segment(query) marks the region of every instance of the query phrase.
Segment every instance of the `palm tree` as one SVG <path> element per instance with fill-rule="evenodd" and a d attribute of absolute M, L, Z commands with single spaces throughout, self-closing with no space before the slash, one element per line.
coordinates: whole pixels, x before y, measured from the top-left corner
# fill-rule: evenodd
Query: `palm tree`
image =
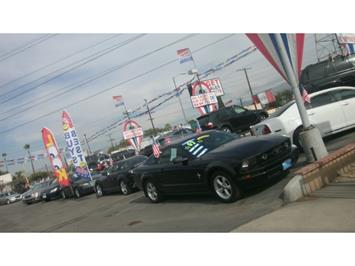
<path fill-rule="evenodd" d="M 32 157 L 30 151 L 30 144 L 25 144 L 24 147 L 25 150 L 27 150 L 30 160 L 32 168 L 33 174 L 35 173 L 34 165 L 33 162 Z"/>
<path fill-rule="evenodd" d="M 2 153 L 2 156 L 4 159 L 6 170 L 6 172 L 8 172 L 7 159 L 6 161 L 7 154 L 6 153 Z"/>

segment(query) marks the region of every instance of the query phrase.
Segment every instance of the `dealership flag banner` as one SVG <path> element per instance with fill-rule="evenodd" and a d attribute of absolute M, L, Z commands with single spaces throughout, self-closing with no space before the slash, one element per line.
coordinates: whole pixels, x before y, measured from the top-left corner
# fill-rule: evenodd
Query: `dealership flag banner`
<path fill-rule="evenodd" d="M 189 48 L 185 48 L 183 49 L 177 50 L 177 56 L 178 54 L 180 64 L 190 61 L 193 61 L 192 55 L 190 50 Z"/>
<path fill-rule="evenodd" d="M 355 53 L 355 34 L 337 34 L 337 37 L 342 50 L 344 56 L 348 55 L 353 54 Z"/>
<path fill-rule="evenodd" d="M 62 116 L 62 120 L 64 133 L 64 137 L 66 142 L 67 148 L 70 154 L 72 162 L 74 166 L 77 176 L 84 179 L 91 180 L 91 175 L 81 147 L 79 137 L 73 123 L 72 119 L 67 111 L 63 111 Z"/>
<path fill-rule="evenodd" d="M 68 175 L 63 163 L 57 144 L 53 134 L 48 128 L 43 128 L 42 131 L 42 137 L 45 148 L 47 152 L 48 156 L 53 172 L 57 179 L 59 184 L 64 187 L 69 186 L 69 180 Z"/>
<path fill-rule="evenodd" d="M 125 140 L 128 140 L 132 147 L 138 152 L 140 151 L 140 145 L 142 141 L 143 137 L 143 130 L 141 126 L 136 122 L 132 120 L 128 120 L 124 123 L 123 130 L 123 136 Z"/>
<path fill-rule="evenodd" d="M 199 82 L 197 81 L 190 85 L 188 85 L 188 88 L 191 100 L 193 107 L 197 109 L 198 112 L 202 115 L 212 112 L 217 110 L 218 108 L 217 102 L 218 102 L 216 94 L 212 92 L 210 86 L 204 81 Z"/>
<path fill-rule="evenodd" d="M 115 107 L 118 107 L 124 105 L 123 98 L 122 96 L 113 96 L 113 99 Z"/>
<path fill-rule="evenodd" d="M 276 34 L 246 34 L 248 38 L 252 41 L 259 50 L 269 62 L 277 71 L 284 79 L 286 82 L 290 84 L 289 77 L 287 77 L 286 72 L 281 60 L 281 56 L 277 45 L 276 38 L 275 39 Z M 280 34 L 281 38 L 289 60 L 294 71 L 297 83 L 299 82 L 299 77 L 301 73 L 302 62 L 304 45 L 304 34 Z"/>

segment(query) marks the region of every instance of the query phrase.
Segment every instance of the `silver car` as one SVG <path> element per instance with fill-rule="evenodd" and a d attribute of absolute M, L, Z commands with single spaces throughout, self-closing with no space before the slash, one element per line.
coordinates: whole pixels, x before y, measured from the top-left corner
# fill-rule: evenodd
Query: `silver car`
<path fill-rule="evenodd" d="M 15 192 L 6 192 L 1 194 L 0 195 L 0 204 L 2 205 L 6 204 L 10 204 L 21 200 L 21 195 Z"/>

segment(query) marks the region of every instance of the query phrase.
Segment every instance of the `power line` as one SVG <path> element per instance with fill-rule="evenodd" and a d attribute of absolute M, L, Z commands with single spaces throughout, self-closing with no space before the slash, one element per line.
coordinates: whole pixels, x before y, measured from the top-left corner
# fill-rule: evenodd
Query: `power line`
<path fill-rule="evenodd" d="M 38 117 L 20 124 L 10 128 L 0 131 L 0 135 L 31 123 L 39 120 L 43 118 L 56 113 L 64 109 L 74 105 L 78 103 L 83 102 L 96 96 L 103 93 L 130 82 L 134 80 L 138 79 L 151 73 L 166 66 L 176 62 L 179 59 L 174 59 L 169 61 L 151 69 L 147 71 L 137 75 L 124 81 L 120 82 L 117 84 L 99 92 L 95 93 L 91 95 L 69 104 L 61 107 L 48 113 L 42 115 Z M 213 42 L 212 42 L 193 51 L 195 53 L 205 49 L 216 44 L 229 38 L 235 35 L 236 34 L 230 34 Z"/>
<path fill-rule="evenodd" d="M 47 40 L 54 37 L 59 34 L 47 34 L 47 35 L 37 38 L 22 46 L 15 49 L 0 56 L 0 62 L 4 61 L 9 58 L 14 56 L 22 52 Z"/>
<path fill-rule="evenodd" d="M 105 39 L 95 44 L 79 50 L 73 53 L 59 59 L 51 63 L 41 67 L 37 69 L 19 77 L 13 80 L 7 82 L 0 85 L 0 89 L 1 88 L 5 87 L 15 82 L 31 75 L 56 64 L 81 53 L 97 46 L 114 38 L 116 38 L 122 35 L 123 34 L 115 34 L 115 35 Z"/>
<path fill-rule="evenodd" d="M 43 79 L 43 78 L 61 70 L 65 71 L 55 76 L 50 78 L 39 84 L 33 87 L 31 87 L 5 100 L 0 102 L 0 104 L 2 104 L 10 101 L 30 91 L 34 90 L 47 83 L 57 78 L 62 76 L 67 73 L 71 72 L 71 71 L 89 63 L 99 58 L 120 48 L 127 45 L 132 42 L 144 36 L 146 34 L 141 34 L 139 35 L 134 37 L 127 40 L 114 45 L 108 48 L 102 50 L 89 56 L 68 65 L 46 75 L 39 78 L 34 81 L 30 82 L 31 83 Z M 29 84 L 25 84 L 10 92 L 12 92 L 18 90 Z M 75 65 L 70 68 L 66 70 L 67 66 Z M 1 98 L 5 94 L 0 95 Z M 73 64 L 80 63 L 77 65 Z M 8 94 L 7 92 L 5 95 Z M 85 60 L 87 61 L 82 61 Z"/>
<path fill-rule="evenodd" d="M 107 75 L 113 72 L 123 68 L 135 62 L 171 46 L 195 36 L 194 34 L 190 34 L 168 44 L 156 49 L 149 52 L 141 56 L 132 59 L 123 64 L 112 67 L 83 81 L 76 85 L 73 85 L 62 88 L 63 89 L 68 88 L 68 89 L 55 95 L 53 95 L 50 93 L 39 98 L 42 99 L 47 96 L 51 94 L 51 97 L 38 102 L 37 101 L 32 105 L 14 114 L 6 116 L 0 119 L 0 122 L 13 117 L 37 106 L 48 101 L 48 100 L 53 99 L 64 94 L 71 92 L 75 89 L 79 88 L 97 79 Z M 2 113 L 2 114 L 10 112 L 19 108 L 17 106 L 13 108 Z M 29 102 L 33 104 L 33 101 Z"/>

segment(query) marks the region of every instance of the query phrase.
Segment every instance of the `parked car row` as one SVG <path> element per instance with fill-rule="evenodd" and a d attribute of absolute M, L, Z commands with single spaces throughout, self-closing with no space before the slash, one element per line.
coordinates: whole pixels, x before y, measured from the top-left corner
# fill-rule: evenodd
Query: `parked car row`
<path fill-rule="evenodd" d="M 15 192 L 9 191 L 11 192 L 8 192 L 0 193 L 0 205 L 10 204 L 21 200 L 22 199 L 21 195 Z"/>

